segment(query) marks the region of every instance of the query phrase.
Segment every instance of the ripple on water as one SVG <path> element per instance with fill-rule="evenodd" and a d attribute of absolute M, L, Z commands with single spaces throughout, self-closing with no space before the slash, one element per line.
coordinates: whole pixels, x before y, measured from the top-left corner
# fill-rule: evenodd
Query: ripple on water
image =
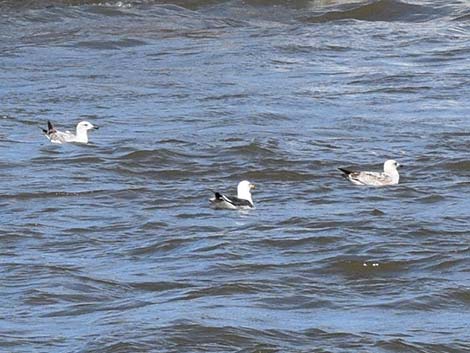
<path fill-rule="evenodd" d="M 1 123 L 0 140 L 0 247 L 2 252 L 0 310 L 4 322 L 0 343 L 8 352 L 121 352 L 138 351 L 187 352 L 301 352 L 320 351 L 470 352 L 468 326 L 469 172 L 467 41 L 464 3 L 452 0 L 441 6 L 427 1 L 374 0 L 362 2 L 176 1 L 176 6 L 155 1 L 43 1 L 1 1 L 0 36 Z M 361 188 L 347 182 L 336 168 L 349 166 L 379 171 L 387 158 L 395 158 L 404 164 L 399 185 L 388 188 Z M 85 117 L 101 126 L 89 145 L 50 145 L 39 129 L 48 119 L 69 128 Z M 208 199 L 213 188 L 235 194 L 238 181 L 246 178 L 258 185 L 253 194 L 256 208 L 246 212 L 210 209 Z"/>

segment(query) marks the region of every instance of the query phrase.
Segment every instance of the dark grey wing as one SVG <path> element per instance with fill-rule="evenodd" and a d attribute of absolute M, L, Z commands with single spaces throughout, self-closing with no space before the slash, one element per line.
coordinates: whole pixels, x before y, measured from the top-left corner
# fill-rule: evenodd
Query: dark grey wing
<path fill-rule="evenodd" d="M 232 196 L 228 196 L 221 194 L 220 193 L 221 198 L 225 201 L 231 204 L 236 207 L 248 207 L 252 208 L 254 206 L 253 205 L 249 200 L 241 199 L 237 197 Z"/>
<path fill-rule="evenodd" d="M 237 197 L 233 196 L 228 196 L 218 192 L 210 190 L 214 193 L 214 197 L 210 199 L 211 202 L 216 205 L 218 204 L 221 205 L 223 204 L 228 205 L 234 208 L 242 207 L 246 207 L 253 208 L 254 206 L 249 200 L 241 199 Z"/>

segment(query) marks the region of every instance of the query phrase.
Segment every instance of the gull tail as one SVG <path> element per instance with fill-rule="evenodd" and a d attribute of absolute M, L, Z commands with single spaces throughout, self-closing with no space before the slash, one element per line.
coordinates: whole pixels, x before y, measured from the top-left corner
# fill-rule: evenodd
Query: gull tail
<path fill-rule="evenodd" d="M 223 197 L 221 193 L 217 191 L 215 191 L 211 189 L 208 189 L 215 195 L 208 200 L 212 203 L 223 201 Z"/>
<path fill-rule="evenodd" d="M 56 131 L 52 123 L 48 120 L 48 128 L 47 133 L 51 133 Z"/>
<path fill-rule="evenodd" d="M 47 135 L 48 135 L 52 133 L 56 132 L 56 130 L 52 123 L 48 120 L 47 125 L 47 130 L 45 129 L 40 129 Z"/>
<path fill-rule="evenodd" d="M 344 176 L 346 176 L 346 177 L 350 175 L 352 172 L 353 174 L 353 171 L 346 169 L 342 168 L 338 168 L 343 174 L 344 172 Z"/>

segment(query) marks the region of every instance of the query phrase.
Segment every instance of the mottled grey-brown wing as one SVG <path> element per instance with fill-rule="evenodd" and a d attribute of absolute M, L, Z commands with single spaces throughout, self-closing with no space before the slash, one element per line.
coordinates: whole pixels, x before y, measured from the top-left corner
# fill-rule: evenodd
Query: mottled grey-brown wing
<path fill-rule="evenodd" d="M 364 185 L 379 186 L 387 185 L 391 183 L 392 182 L 392 178 L 386 174 L 385 173 L 369 172 L 354 172 L 349 175 L 350 178 Z"/>
<path fill-rule="evenodd" d="M 55 131 L 51 133 L 48 136 L 51 142 L 56 143 L 64 143 L 73 141 L 74 137 L 74 136 L 72 133 L 66 132 Z"/>

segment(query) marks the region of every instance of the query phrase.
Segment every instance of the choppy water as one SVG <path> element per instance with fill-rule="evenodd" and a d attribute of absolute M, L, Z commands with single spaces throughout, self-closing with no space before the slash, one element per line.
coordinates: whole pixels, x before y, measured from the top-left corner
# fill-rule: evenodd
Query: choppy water
<path fill-rule="evenodd" d="M 0 1 L 0 260 L 0 345 L 3 352 L 470 352 L 470 155 L 470 10 L 466 1 L 238 1 L 50 1 Z M 342 178 L 336 167 L 354 167 L 380 170 L 388 157 L 403 163 L 400 186 L 375 189 L 355 187 Z M 233 192 L 242 178 L 256 183 L 256 209 L 248 212 L 216 211 L 208 208 L 209 188 Z M 63 129 L 72 128 L 82 118 L 101 126 L 87 146 L 49 144 L 39 129 L 50 119 Z"/>

